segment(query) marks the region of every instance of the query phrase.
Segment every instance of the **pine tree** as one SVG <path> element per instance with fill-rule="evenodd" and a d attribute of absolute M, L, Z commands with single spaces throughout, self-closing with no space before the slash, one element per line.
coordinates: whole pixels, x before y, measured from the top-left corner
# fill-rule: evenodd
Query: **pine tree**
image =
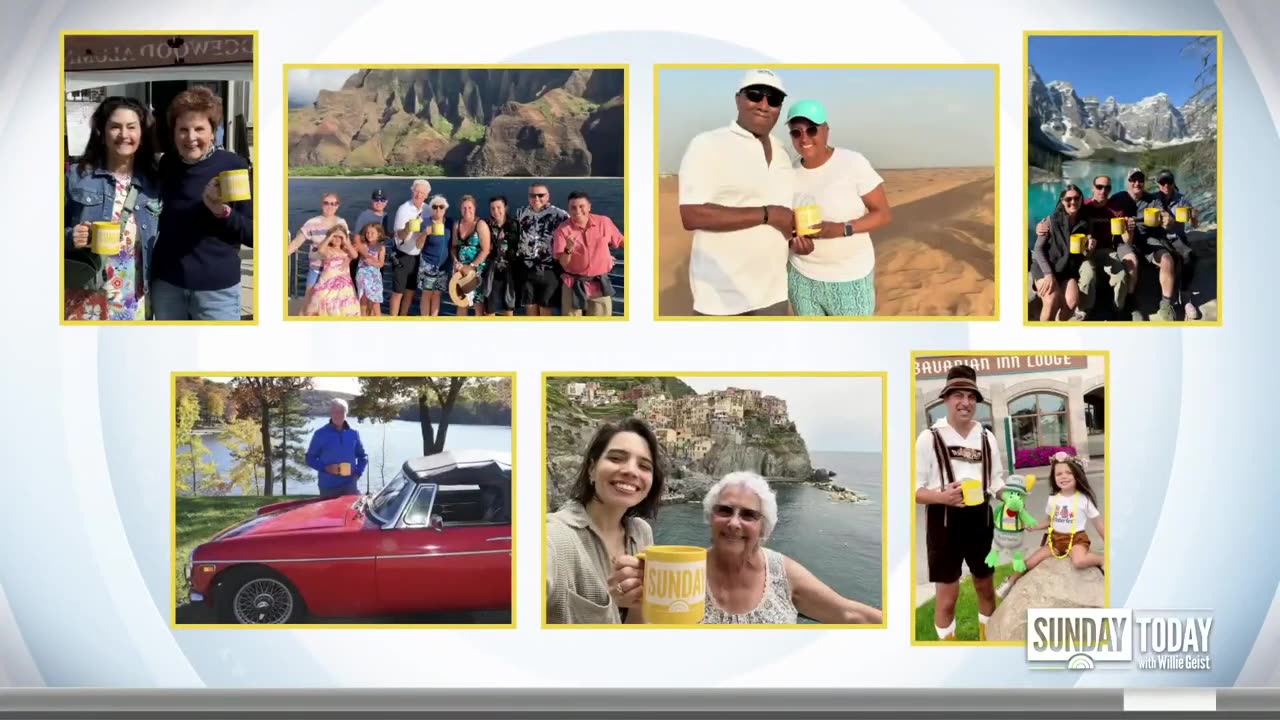
<path fill-rule="evenodd" d="M 306 412 L 307 407 L 301 396 L 301 392 L 295 391 L 285 394 L 276 411 L 275 425 L 272 429 L 281 485 L 281 495 L 287 495 L 288 482 L 290 477 L 302 483 L 313 479 L 315 474 L 306 464 L 306 453 L 310 440 L 309 424 L 310 420 Z"/>

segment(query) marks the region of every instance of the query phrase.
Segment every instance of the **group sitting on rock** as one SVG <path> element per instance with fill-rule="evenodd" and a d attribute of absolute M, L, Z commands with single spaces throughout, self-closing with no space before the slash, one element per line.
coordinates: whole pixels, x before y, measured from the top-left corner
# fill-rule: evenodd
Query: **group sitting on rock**
<path fill-rule="evenodd" d="M 448 216 L 449 202 L 443 195 L 431 195 L 431 183 L 423 178 L 412 182 L 411 197 L 393 213 L 387 213 L 387 196 L 381 189 L 373 192 L 370 206 L 357 220 L 353 242 L 334 243 L 330 232 L 340 226 L 344 237 L 350 233 L 345 220 L 337 215 L 340 200 L 335 192 L 322 197 L 322 214 L 306 221 L 288 247 L 290 255 L 310 240 L 310 262 L 304 306 L 306 315 L 381 315 L 384 265 L 391 266 L 390 316 L 409 315 L 415 294 L 420 293 L 420 315 L 439 316 L 442 294 L 448 292 L 460 315 L 512 316 L 521 308 L 527 316 L 579 316 L 612 316 L 614 289 L 609 275 L 616 263 L 611 251 L 623 246 L 624 236 L 609 217 L 593 213 L 587 192 L 570 192 L 567 211 L 551 204 L 548 186 L 536 181 L 529 186 L 528 204 L 509 216 L 507 197 L 500 195 L 488 199 L 488 217 L 479 217 L 477 198 L 467 194 L 458 199 L 458 217 Z M 349 263 L 350 271 L 320 280 L 324 268 Z M 314 300 L 319 284 L 325 301 Z"/>
<path fill-rule="evenodd" d="M 654 547 L 653 521 L 663 498 L 666 477 L 656 434 L 644 421 L 633 418 L 601 426 L 586 447 L 568 502 L 546 519 L 546 622 L 550 624 L 611 624 L 656 622 L 646 618 L 644 552 Z M 801 615 L 825 624 L 883 624 L 882 611 L 841 596 L 798 562 L 764 545 L 778 522 L 777 499 L 764 478 L 752 472 L 732 472 L 714 484 L 703 499 L 704 513 L 711 527 L 710 545 L 705 551 L 705 589 L 694 587 L 701 615 L 692 618 L 704 625 L 756 624 L 796 625 Z"/>
<path fill-rule="evenodd" d="M 1112 178 L 1103 174 L 1094 178 L 1092 196 L 1087 199 L 1081 189 L 1072 183 L 1063 190 L 1052 214 L 1037 224 L 1031 266 L 1035 292 L 1041 301 L 1040 321 L 1098 319 L 1102 305 L 1110 305 L 1116 319 L 1146 320 L 1136 297 L 1141 262 L 1158 269 L 1161 301 L 1151 320 L 1177 321 L 1180 309 L 1185 320 L 1197 320 L 1199 309 L 1189 300 L 1181 309 L 1178 300 L 1189 287 L 1197 259 L 1188 241 L 1187 228 L 1198 227 L 1199 213 L 1177 186 L 1172 170 L 1162 170 L 1157 176 L 1158 193 L 1147 193 L 1145 172 L 1136 168 L 1129 172 L 1126 189 L 1112 194 Z"/>

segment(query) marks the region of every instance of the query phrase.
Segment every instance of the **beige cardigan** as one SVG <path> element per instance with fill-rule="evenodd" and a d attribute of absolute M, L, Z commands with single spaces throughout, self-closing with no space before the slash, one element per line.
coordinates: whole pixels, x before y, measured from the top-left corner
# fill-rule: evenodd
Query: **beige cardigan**
<path fill-rule="evenodd" d="M 546 572 L 546 624 L 618 624 L 622 622 L 620 612 L 608 591 L 607 580 L 612 571 L 612 564 L 601 538 L 581 503 L 569 500 L 561 509 L 547 517 L 545 558 Z M 627 554 L 635 555 L 654 543 L 652 529 L 644 519 L 632 517 L 625 520 L 625 546 Z"/>

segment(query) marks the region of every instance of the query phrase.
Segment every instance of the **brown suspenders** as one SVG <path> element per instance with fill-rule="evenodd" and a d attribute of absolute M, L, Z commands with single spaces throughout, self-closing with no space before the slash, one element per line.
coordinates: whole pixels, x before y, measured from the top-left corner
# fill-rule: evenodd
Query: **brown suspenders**
<path fill-rule="evenodd" d="M 934 452 L 938 463 L 944 487 L 955 482 L 954 470 L 947 452 L 947 447 L 936 428 L 929 428 L 933 438 Z M 989 498 L 992 468 L 992 460 L 990 444 L 985 428 L 980 428 L 982 435 L 983 460 L 982 465 L 982 478 L 984 498 Z M 944 527 L 946 527 L 949 514 L 949 506 L 944 506 Z M 988 524 L 993 522 L 991 514 L 987 513 Z"/>

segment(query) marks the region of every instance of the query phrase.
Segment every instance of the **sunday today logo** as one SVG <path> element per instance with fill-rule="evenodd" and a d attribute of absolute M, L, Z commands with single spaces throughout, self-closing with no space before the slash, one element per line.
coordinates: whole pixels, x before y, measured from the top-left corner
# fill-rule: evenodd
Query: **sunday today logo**
<path fill-rule="evenodd" d="M 1211 611 L 1181 610 L 1150 611 L 1125 609 L 1072 609 L 1029 609 L 1027 623 L 1027 661 L 1036 669 L 1090 670 L 1095 669 L 1131 669 L 1135 661 L 1139 670 L 1211 670 L 1210 635 L 1213 620 Z"/>

